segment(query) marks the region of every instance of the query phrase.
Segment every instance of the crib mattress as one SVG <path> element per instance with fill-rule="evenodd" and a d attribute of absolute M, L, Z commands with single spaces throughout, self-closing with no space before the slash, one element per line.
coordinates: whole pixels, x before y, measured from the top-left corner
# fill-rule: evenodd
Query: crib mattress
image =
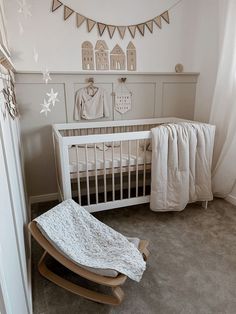
<path fill-rule="evenodd" d="M 136 151 L 136 145 L 130 145 L 130 164 L 129 162 L 128 143 L 123 143 L 122 148 L 122 159 L 120 156 L 120 147 L 114 147 L 113 162 L 112 161 L 112 149 L 110 146 L 105 152 L 105 166 L 104 163 L 103 150 L 96 148 L 96 157 L 97 161 L 95 164 L 95 152 L 94 148 L 87 148 L 87 160 L 86 157 L 86 151 L 84 147 L 78 147 L 78 162 L 77 159 L 76 147 L 71 147 L 69 150 L 70 172 L 73 173 L 78 171 L 83 172 L 89 170 L 94 170 L 112 169 L 112 167 L 116 168 L 121 167 L 126 167 L 130 166 L 143 165 L 144 163 L 149 164 L 151 163 L 151 151 L 146 150 L 146 153 L 141 145 L 138 150 L 138 158 Z M 88 163 L 85 161 L 88 160 Z"/>

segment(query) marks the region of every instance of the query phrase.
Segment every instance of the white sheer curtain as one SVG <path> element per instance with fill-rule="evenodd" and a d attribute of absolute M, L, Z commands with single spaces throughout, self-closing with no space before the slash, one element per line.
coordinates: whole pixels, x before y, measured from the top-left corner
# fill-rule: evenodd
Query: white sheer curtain
<path fill-rule="evenodd" d="M 220 55 L 220 59 L 215 90 L 211 111 L 210 122 L 211 123 L 216 125 L 216 141 L 213 166 L 213 191 L 216 196 L 226 197 L 232 190 L 236 181 L 236 0 L 224 0 L 225 9 L 222 17 L 224 21 L 221 26 L 222 44 Z"/>

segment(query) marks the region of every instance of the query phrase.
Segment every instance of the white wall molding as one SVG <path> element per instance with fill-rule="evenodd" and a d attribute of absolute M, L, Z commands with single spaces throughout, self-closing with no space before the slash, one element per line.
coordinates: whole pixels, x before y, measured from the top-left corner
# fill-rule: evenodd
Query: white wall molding
<path fill-rule="evenodd" d="M 30 206 L 33 204 L 45 202 L 57 200 L 59 199 L 59 197 L 58 193 L 49 193 L 51 194 L 47 194 L 31 196 L 29 198 L 29 202 Z"/>
<path fill-rule="evenodd" d="M 230 194 L 226 197 L 226 201 L 227 201 L 232 204 L 236 206 L 236 196 L 235 196 L 231 194 Z"/>

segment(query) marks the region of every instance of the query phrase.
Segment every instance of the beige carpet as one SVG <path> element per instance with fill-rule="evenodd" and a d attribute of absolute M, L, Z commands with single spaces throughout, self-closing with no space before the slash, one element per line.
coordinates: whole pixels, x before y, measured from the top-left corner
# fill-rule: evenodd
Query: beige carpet
<path fill-rule="evenodd" d="M 110 226 L 128 236 L 150 239 L 150 249 L 151 253 L 146 271 L 140 284 L 127 280 L 123 288 L 126 294 L 124 302 L 119 307 L 112 307 L 95 303 L 72 294 L 56 286 L 42 277 L 38 272 L 36 266 L 42 251 L 40 247 L 33 241 L 33 292 L 34 314 L 109 314 L 113 313 L 136 314 L 236 314 L 236 208 L 222 200 L 217 199 L 210 203 L 207 210 L 202 209 L 200 204 L 189 205 L 182 213 L 154 213 L 150 211 L 148 205 L 142 205 L 97 213 L 96 217 Z M 62 272 L 76 282 L 81 282 L 85 285 L 89 284 L 76 277 L 52 260 L 48 261 L 58 272 Z M 33 216 L 39 215 L 56 204 L 50 203 L 33 206 Z"/>

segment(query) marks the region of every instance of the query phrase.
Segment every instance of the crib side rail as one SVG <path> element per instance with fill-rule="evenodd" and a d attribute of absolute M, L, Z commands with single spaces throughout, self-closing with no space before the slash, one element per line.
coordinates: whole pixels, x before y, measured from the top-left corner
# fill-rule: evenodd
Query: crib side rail
<path fill-rule="evenodd" d="M 85 144 L 90 144 L 94 143 L 94 144 L 106 142 L 111 142 L 122 141 L 133 140 L 150 139 L 151 137 L 151 131 L 143 131 L 139 132 L 130 132 L 124 133 L 104 134 L 98 134 L 79 136 L 73 136 L 63 137 L 62 139 L 63 145 L 67 146 Z"/>
<path fill-rule="evenodd" d="M 74 123 L 54 124 L 54 128 L 58 131 L 63 130 L 86 129 L 101 128 L 111 127 L 132 126 L 147 125 L 156 124 L 169 123 L 174 122 L 187 121 L 187 120 L 179 118 L 173 117 L 164 117 L 160 118 L 143 119 L 125 120 L 116 120 L 106 121 L 86 122 L 86 120 L 81 120 L 80 122 Z"/>
<path fill-rule="evenodd" d="M 148 165 L 146 165 L 146 147 L 151 138 L 151 131 L 145 131 L 141 132 L 133 132 L 109 134 L 101 134 L 82 136 L 60 137 L 60 166 L 62 177 L 62 196 L 64 200 L 73 196 L 77 197 L 78 203 L 84 206 L 91 212 L 120 207 L 141 203 L 145 203 L 149 201 L 149 195 L 146 194 L 147 172 L 150 171 L 150 159 Z M 77 171 L 72 173 L 70 171 L 69 151 L 72 146 L 76 153 L 76 163 Z M 80 169 L 81 159 L 79 147 L 84 149 L 84 155 L 85 169 Z M 139 157 L 141 141 L 144 145 L 142 163 Z M 110 156 L 107 156 L 106 146 L 109 142 Z M 82 201 L 82 194 L 86 199 L 86 206 Z M 100 159 L 98 159 L 98 146 L 100 146 Z M 89 159 L 89 153 L 93 151 L 93 157 Z M 128 147 L 128 151 L 124 152 L 124 146 Z M 133 149 L 131 154 L 131 144 Z M 103 151 L 101 156 L 101 146 Z M 123 194 L 124 189 L 127 192 Z M 116 159 L 115 156 L 115 148 L 116 150 Z"/>

